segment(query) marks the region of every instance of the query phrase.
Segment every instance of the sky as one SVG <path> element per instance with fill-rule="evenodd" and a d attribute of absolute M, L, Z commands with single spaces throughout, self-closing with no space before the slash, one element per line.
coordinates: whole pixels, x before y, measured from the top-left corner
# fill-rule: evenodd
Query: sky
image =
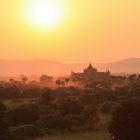
<path fill-rule="evenodd" d="M 57 22 L 52 26 L 48 26 L 42 27 L 36 24 L 28 19 L 28 9 L 30 9 L 31 5 L 36 5 L 36 0 L 0 0 L 0 59 L 17 59 L 21 60 L 30 59 L 43 59 L 56 60 L 62 62 L 68 63 L 87 62 L 110 62 L 130 57 L 140 57 L 140 0 L 74 0 L 53 0 L 53 2 L 64 10 L 64 17 Z"/>

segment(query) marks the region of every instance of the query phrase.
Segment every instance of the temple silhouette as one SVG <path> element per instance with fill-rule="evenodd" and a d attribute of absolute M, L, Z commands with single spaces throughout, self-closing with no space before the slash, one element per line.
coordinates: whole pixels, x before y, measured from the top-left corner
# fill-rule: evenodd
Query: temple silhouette
<path fill-rule="evenodd" d="M 110 78 L 110 73 L 108 69 L 106 72 L 98 72 L 97 69 L 92 66 L 92 64 L 88 64 L 90 65 L 85 69 L 84 70 L 82 73 L 78 73 L 72 72 L 70 78 L 73 79 L 78 80 L 82 79 L 86 80 L 99 81 L 103 81 L 111 79 Z"/>

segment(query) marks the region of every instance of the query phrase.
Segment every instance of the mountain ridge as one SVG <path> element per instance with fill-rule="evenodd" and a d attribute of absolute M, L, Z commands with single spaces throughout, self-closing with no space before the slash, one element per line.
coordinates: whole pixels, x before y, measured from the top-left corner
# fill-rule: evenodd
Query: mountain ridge
<path fill-rule="evenodd" d="M 36 74 L 45 74 L 58 76 L 59 75 L 68 75 L 72 72 L 70 71 L 80 72 L 89 65 L 88 64 L 82 63 L 71 63 L 69 64 L 51 60 L 44 60 L 38 59 L 34 59 L 32 60 L 0 60 L 0 76 L 17 76 L 21 74 L 29 75 Z M 123 59 L 115 62 L 105 63 L 92 63 L 94 67 L 95 67 L 100 71 L 106 71 L 106 69 L 109 69 L 111 73 L 140 73 L 140 58 L 126 58 L 128 59 Z"/>

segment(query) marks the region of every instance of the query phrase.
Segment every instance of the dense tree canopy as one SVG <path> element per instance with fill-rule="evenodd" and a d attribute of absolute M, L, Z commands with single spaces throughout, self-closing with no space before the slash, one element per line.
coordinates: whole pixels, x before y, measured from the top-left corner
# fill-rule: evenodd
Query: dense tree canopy
<path fill-rule="evenodd" d="M 115 140 L 139 140 L 140 138 L 140 107 L 140 100 L 130 100 L 122 103 L 116 110 L 113 115 L 112 121 L 110 125 L 109 130 L 112 135 L 114 139 Z"/>

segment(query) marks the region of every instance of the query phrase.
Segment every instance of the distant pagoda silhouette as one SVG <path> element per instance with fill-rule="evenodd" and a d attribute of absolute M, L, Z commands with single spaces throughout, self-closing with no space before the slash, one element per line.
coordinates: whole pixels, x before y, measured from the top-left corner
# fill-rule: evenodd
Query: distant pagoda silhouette
<path fill-rule="evenodd" d="M 110 77 L 110 72 L 109 71 L 105 72 L 98 72 L 96 68 L 93 67 L 91 63 L 90 63 L 88 67 L 85 69 L 84 70 L 82 73 L 78 73 L 72 72 L 70 77 L 72 78 L 70 79 L 76 79 L 74 80 L 82 79 L 96 81 L 104 81 L 109 79 Z"/>

